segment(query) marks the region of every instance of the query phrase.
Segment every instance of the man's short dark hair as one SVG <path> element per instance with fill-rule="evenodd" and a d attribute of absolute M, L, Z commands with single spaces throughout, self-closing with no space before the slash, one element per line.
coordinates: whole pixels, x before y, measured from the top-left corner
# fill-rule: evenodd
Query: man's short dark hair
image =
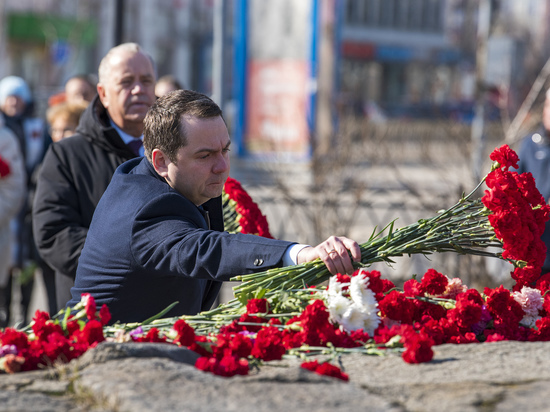
<path fill-rule="evenodd" d="M 190 90 L 176 90 L 161 97 L 151 106 L 144 120 L 144 138 L 143 143 L 146 157 L 151 161 L 151 155 L 154 148 L 159 149 L 166 154 L 170 161 L 176 162 L 177 153 L 179 149 L 187 144 L 187 137 L 182 121 L 182 116 L 186 115 L 201 119 L 217 117 L 218 116 L 222 117 L 222 111 L 218 105 L 206 95 Z"/>

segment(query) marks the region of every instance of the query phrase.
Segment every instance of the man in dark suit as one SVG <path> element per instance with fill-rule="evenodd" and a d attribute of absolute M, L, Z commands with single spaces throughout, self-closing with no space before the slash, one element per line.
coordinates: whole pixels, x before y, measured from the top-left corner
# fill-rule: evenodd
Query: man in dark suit
<path fill-rule="evenodd" d="M 222 282 L 236 275 L 266 270 L 270 268 L 321 259 L 332 273 L 353 273 L 352 259 L 359 262 L 361 252 L 357 243 L 345 237 L 331 237 L 315 247 L 250 235 L 224 233 L 221 197 L 224 184 L 229 174 L 229 150 L 231 141 L 219 107 L 207 96 L 188 90 L 178 90 L 158 99 L 148 112 L 144 121 L 144 135 L 145 159 L 132 159 L 119 167 L 96 209 L 77 268 L 76 281 L 68 307 L 80 301 L 82 293 L 91 293 L 98 305 L 107 304 L 112 314 L 112 321 L 140 322 L 156 314 L 174 302 L 179 302 L 166 316 L 190 315 L 209 309 L 217 295 Z"/>
<path fill-rule="evenodd" d="M 97 94 L 82 115 L 75 135 L 51 145 L 45 157 L 38 180 L 32 216 L 36 245 L 41 256 L 55 271 L 55 283 L 58 309 L 64 308 L 71 296 L 70 290 L 74 283 L 78 261 L 95 208 L 108 185 L 116 168 L 126 161 L 143 155 L 142 141 L 143 119 L 155 99 L 154 90 L 156 76 L 152 58 L 136 43 L 124 43 L 111 49 L 102 60 L 98 69 L 99 79 Z"/>

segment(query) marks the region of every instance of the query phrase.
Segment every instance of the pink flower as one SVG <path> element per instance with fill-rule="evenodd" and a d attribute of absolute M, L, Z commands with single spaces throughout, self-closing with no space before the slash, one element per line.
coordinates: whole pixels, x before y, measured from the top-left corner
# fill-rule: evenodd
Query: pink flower
<path fill-rule="evenodd" d="M 466 285 L 463 285 L 462 280 L 459 278 L 452 278 L 454 279 L 450 279 L 443 294 L 443 297 L 450 299 L 455 299 L 457 295 L 464 292 L 468 289 Z"/>

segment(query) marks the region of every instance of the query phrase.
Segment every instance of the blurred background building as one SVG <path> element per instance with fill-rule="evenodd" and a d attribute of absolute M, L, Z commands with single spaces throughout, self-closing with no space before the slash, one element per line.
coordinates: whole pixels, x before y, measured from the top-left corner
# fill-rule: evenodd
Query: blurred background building
<path fill-rule="evenodd" d="M 223 107 L 232 125 L 234 138 L 240 155 L 275 154 L 307 159 L 317 143 L 322 146 L 324 129 L 329 134 L 342 114 L 365 116 L 376 122 L 391 119 L 445 118 L 470 123 L 475 116 L 476 101 L 484 99 L 484 117 L 490 119 L 501 117 L 503 104 L 512 114 L 516 111 L 550 54 L 549 36 L 550 4 L 548 0 L 120 0 L 0 0 L 0 77 L 12 74 L 23 76 L 32 87 L 40 114 L 45 111 L 48 97 L 59 91 L 68 77 L 77 73 L 96 73 L 99 61 L 109 48 L 121 42 L 136 41 L 148 51 L 156 61 L 159 75 L 172 74 L 187 87 L 212 95 Z"/>

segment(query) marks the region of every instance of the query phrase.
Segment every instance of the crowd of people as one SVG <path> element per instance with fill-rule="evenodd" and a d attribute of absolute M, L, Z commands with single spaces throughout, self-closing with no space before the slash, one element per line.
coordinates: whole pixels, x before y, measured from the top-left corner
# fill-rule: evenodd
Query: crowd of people
<path fill-rule="evenodd" d="M 11 312 L 13 289 L 20 289 L 21 323 L 30 321 L 28 312 L 35 273 L 41 273 L 46 287 L 49 312 L 55 313 L 78 302 L 82 293 L 90 293 L 99 304 L 107 303 L 113 315 L 113 321 L 140 322 L 177 301 L 169 315 L 193 314 L 209 308 L 216 299 L 221 283 L 237 275 L 321 259 L 332 273 L 351 273 L 360 256 L 358 243 L 345 237 L 333 236 L 315 246 L 292 242 L 224 232 L 221 198 L 224 183 L 229 175 L 231 141 L 221 109 L 206 95 L 185 89 L 173 76 L 157 77 L 153 58 L 136 43 L 124 43 L 111 49 L 100 62 L 97 76 L 76 75 L 66 81 L 63 92 L 50 97 L 45 119 L 35 116 L 31 88 L 21 77 L 9 76 L 0 80 L 0 328 L 14 322 Z M 521 149 L 525 160 L 520 166 L 527 171 L 533 167 L 543 183 L 548 175 L 546 137 L 550 129 L 550 119 L 545 110 L 542 130 L 525 141 L 534 149 Z"/>
<path fill-rule="evenodd" d="M 25 322 L 29 320 L 28 311 L 34 286 L 34 278 L 38 269 L 41 273 L 46 287 L 49 312 L 56 311 L 54 277 L 54 271 L 40 256 L 35 245 L 32 229 L 32 208 L 37 182 L 43 159 L 51 143 L 74 134 L 82 111 L 87 104 L 85 100 L 95 93 L 95 85 L 84 80 L 85 76 L 78 75 L 70 78 L 66 83 L 62 100 L 52 100 L 45 119 L 36 116 L 34 99 L 29 86 L 23 78 L 16 76 L 8 76 L 0 80 L 0 163 L 4 171 L 0 174 L 0 243 L 3 247 L 0 268 L 0 327 L 5 327 L 12 320 L 12 291 L 18 287 L 20 299 L 19 305 L 21 314 L 20 321 Z"/>

